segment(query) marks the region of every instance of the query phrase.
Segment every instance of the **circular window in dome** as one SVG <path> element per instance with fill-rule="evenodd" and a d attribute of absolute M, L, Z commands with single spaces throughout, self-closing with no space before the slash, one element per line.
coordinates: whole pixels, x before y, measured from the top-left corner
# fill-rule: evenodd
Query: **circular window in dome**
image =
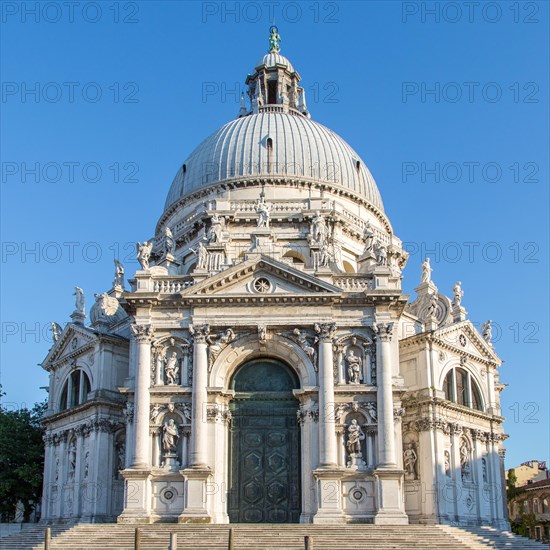
<path fill-rule="evenodd" d="M 265 277 L 258 277 L 253 283 L 253 288 L 255 292 L 264 294 L 272 291 L 272 285 L 270 281 Z"/>

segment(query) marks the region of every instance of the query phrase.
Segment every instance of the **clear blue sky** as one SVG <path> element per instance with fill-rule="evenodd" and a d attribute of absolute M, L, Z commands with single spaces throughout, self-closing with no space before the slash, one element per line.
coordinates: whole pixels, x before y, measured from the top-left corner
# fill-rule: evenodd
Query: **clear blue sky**
<path fill-rule="evenodd" d="M 39 366 L 50 346 L 49 321 L 66 324 L 74 307 L 73 285 L 84 288 L 89 311 L 95 293 L 110 289 L 115 254 L 125 262 L 127 275 L 138 266 L 133 259 L 134 242 L 151 237 L 172 178 L 188 154 L 205 137 L 237 114 L 237 92 L 267 47 L 268 29 L 273 17 L 283 39 L 282 48 L 302 76 L 312 117 L 336 131 L 356 149 L 374 174 L 396 233 L 412 252 L 403 280 L 406 292 L 414 293 L 424 255 L 432 257 L 433 277 L 440 290 L 450 293 L 455 280 L 462 280 L 469 317 L 478 326 L 490 317 L 495 322 L 495 348 L 504 360 L 500 379 L 508 385 L 502 396 L 508 439 L 507 466 L 531 459 L 549 459 L 548 155 L 549 145 L 548 79 L 548 2 L 491 3 L 433 2 L 315 2 L 298 4 L 291 2 L 123 2 L 79 3 L 72 12 L 61 2 L 41 3 L 34 14 L 36 2 L 2 3 L 2 117 L 1 126 L 2 182 L 1 381 L 7 394 L 4 402 L 29 405 L 45 397 L 46 374 Z"/>

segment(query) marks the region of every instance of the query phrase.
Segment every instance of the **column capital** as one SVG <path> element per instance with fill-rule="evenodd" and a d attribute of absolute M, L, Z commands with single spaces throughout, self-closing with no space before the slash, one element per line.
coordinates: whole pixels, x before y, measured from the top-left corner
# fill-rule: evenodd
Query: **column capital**
<path fill-rule="evenodd" d="M 315 331 L 318 335 L 319 339 L 323 342 L 327 342 L 332 343 L 335 335 L 336 329 L 336 323 L 326 323 L 318 324 L 316 323 L 314 327 Z"/>
<path fill-rule="evenodd" d="M 189 325 L 188 329 L 192 337 L 193 337 L 194 343 L 198 343 L 207 344 L 207 338 L 210 333 L 210 326 L 206 323 L 199 326 L 196 326 L 192 324 Z"/>
<path fill-rule="evenodd" d="M 392 321 L 387 323 L 377 323 L 372 327 L 378 340 L 382 342 L 389 342 L 392 338 L 395 325 Z"/>
<path fill-rule="evenodd" d="M 134 337 L 139 343 L 147 343 L 151 342 L 154 336 L 154 327 L 149 324 L 138 324 L 136 323 L 131 325 L 131 330 Z"/>

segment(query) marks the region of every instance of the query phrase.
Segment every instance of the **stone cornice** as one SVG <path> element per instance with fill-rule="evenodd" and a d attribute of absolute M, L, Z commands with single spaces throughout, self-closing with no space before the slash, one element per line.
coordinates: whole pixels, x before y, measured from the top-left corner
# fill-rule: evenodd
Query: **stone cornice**
<path fill-rule="evenodd" d="M 467 407 L 436 397 L 424 397 L 420 398 L 411 399 L 403 398 L 403 404 L 410 413 L 426 405 L 429 407 L 435 406 L 440 410 L 454 411 L 454 415 L 446 415 L 451 418 L 464 418 L 469 417 L 473 422 L 476 419 L 482 419 L 491 422 L 495 422 L 500 425 L 506 420 L 502 417 Z"/>
<path fill-rule="evenodd" d="M 100 407 L 107 407 L 118 410 L 121 412 L 124 410 L 124 403 L 122 402 L 113 401 L 103 398 L 96 398 L 75 407 L 72 407 L 56 413 L 46 416 L 41 419 L 41 424 L 46 427 L 60 420 L 77 415 L 78 414 L 84 412 Z"/>
<path fill-rule="evenodd" d="M 443 349 L 453 353 L 459 356 L 463 356 L 479 363 L 496 368 L 500 366 L 500 362 L 490 357 L 484 357 L 472 353 L 468 351 L 442 339 L 432 331 L 433 332 L 424 332 L 399 340 L 400 349 L 404 349 L 424 344 L 431 342 L 437 345 Z"/>

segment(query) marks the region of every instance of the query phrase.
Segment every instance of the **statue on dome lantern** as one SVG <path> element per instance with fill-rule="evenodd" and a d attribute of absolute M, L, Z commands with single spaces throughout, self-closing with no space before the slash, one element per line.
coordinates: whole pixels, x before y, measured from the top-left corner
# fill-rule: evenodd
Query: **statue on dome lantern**
<path fill-rule="evenodd" d="M 280 49 L 279 42 L 283 41 L 278 33 L 278 29 L 276 26 L 272 26 L 270 29 L 269 44 L 269 53 L 273 52 L 278 53 L 279 53 Z"/>

